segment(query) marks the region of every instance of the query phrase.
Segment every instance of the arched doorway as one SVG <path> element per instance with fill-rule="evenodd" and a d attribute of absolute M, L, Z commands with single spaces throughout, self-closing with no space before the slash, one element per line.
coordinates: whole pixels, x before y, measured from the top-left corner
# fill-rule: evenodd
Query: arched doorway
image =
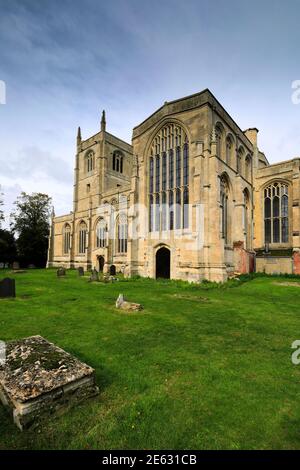
<path fill-rule="evenodd" d="M 98 258 L 99 272 L 103 272 L 104 265 L 105 261 L 103 256 L 99 256 Z"/>
<path fill-rule="evenodd" d="M 156 253 L 156 278 L 164 278 L 169 279 L 170 277 L 170 251 L 169 249 L 165 247 L 161 247 Z"/>
<path fill-rule="evenodd" d="M 112 276 L 116 275 L 116 269 L 115 265 L 111 265 L 110 268 L 109 272 L 111 276 L 112 274 Z"/>

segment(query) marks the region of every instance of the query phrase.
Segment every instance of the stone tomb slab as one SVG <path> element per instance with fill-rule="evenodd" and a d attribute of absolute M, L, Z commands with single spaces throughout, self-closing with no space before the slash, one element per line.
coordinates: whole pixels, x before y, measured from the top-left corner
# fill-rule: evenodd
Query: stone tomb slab
<path fill-rule="evenodd" d="M 95 370 L 39 335 L 5 343 L 6 354 L 5 361 L 0 363 L 0 400 L 12 413 L 15 424 L 22 430 L 38 423 L 44 418 L 58 411 L 63 411 L 99 393 L 95 380 Z"/>

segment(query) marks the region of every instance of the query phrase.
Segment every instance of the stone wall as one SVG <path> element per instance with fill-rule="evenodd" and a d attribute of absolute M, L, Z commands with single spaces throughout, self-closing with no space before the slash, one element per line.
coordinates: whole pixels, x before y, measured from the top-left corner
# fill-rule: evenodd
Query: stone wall
<path fill-rule="evenodd" d="M 263 257 L 256 257 L 256 272 L 263 272 L 267 274 L 293 274 L 293 259 L 290 257 L 280 257 L 267 256 Z"/>

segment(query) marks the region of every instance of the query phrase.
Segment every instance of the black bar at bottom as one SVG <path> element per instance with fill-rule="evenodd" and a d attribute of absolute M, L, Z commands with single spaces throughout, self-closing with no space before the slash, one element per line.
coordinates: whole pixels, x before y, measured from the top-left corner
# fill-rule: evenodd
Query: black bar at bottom
<path fill-rule="evenodd" d="M 1 468 L 5 468 L 4 464 L 22 463 L 22 470 L 27 467 L 32 469 L 34 465 L 69 464 L 73 462 L 77 465 L 90 468 L 95 468 L 99 467 L 104 468 L 111 466 L 127 468 L 139 468 L 146 465 L 150 468 L 160 466 L 168 467 L 173 466 L 177 467 L 182 466 L 196 468 L 200 467 L 205 468 L 209 468 L 217 464 L 229 464 L 231 468 L 239 468 L 259 464 L 272 465 L 273 468 L 281 467 L 296 459 L 299 463 L 299 451 L 206 451 L 190 450 L 186 451 L 182 450 L 178 451 L 170 450 L 157 451 L 153 450 L 149 451 L 133 450 L 104 450 L 78 451 L 0 451 L 0 458 Z"/>

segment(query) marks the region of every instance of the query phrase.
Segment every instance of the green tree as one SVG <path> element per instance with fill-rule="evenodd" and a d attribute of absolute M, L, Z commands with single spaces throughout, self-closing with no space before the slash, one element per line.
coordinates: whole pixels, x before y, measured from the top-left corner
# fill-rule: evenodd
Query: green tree
<path fill-rule="evenodd" d="M 49 228 L 50 226 L 51 198 L 46 194 L 38 193 L 27 194 L 23 191 L 15 203 L 15 210 L 11 215 L 11 228 L 16 237 L 17 254 L 21 264 L 25 266 L 29 264 L 33 264 L 38 267 L 45 267 L 47 256 Z"/>
<path fill-rule="evenodd" d="M 4 213 L 3 208 L 2 210 L 4 204 L 3 199 L 3 194 L 1 190 L 1 185 L 0 188 L 0 229 L 2 225 L 2 223 L 4 220 Z"/>
<path fill-rule="evenodd" d="M 15 239 L 13 233 L 6 229 L 1 229 L 0 227 L 0 262 L 3 263 L 7 263 L 11 264 L 12 262 L 16 260 L 17 256 L 16 251 L 16 246 Z"/>
<path fill-rule="evenodd" d="M 1 190 L 1 185 L 0 188 L 0 263 L 12 263 L 16 258 L 16 246 L 14 236 L 9 230 L 2 228 L 2 224 L 5 219 L 3 208 L 4 204 L 3 198 L 3 194 Z"/>

